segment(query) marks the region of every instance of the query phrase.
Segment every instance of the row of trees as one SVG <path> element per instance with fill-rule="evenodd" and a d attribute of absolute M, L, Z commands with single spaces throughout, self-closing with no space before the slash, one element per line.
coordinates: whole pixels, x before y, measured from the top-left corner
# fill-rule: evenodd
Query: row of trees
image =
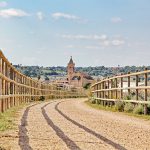
<path fill-rule="evenodd" d="M 140 71 L 144 70 L 145 68 L 146 67 L 149 69 L 150 69 L 150 66 L 140 66 L 139 67 L 135 66 L 116 67 L 108 67 L 102 66 L 99 66 L 95 67 L 76 67 L 76 71 L 84 72 L 92 76 L 104 76 L 102 77 L 112 76 L 117 74 L 121 74 L 121 73 L 125 74 L 129 72 L 136 72 L 137 70 Z M 36 77 L 40 76 L 38 75 L 47 77 L 52 76 L 62 76 L 66 75 L 67 71 L 67 69 L 68 68 L 59 66 L 57 67 L 45 67 L 33 66 L 29 66 L 15 65 L 16 68 L 24 74 L 31 77 Z"/>

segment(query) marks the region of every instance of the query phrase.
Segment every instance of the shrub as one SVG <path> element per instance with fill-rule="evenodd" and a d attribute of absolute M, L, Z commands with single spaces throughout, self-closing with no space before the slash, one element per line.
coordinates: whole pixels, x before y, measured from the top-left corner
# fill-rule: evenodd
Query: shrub
<path fill-rule="evenodd" d="M 124 111 L 127 112 L 132 112 L 134 108 L 133 104 L 129 103 L 126 103 L 124 107 Z"/>
<path fill-rule="evenodd" d="M 40 96 L 40 99 L 38 100 L 43 101 L 45 100 L 45 97 L 44 96 Z"/>
<path fill-rule="evenodd" d="M 133 111 L 134 114 L 143 114 L 144 113 L 144 109 L 142 105 L 140 104 L 136 106 Z"/>
<path fill-rule="evenodd" d="M 131 95 L 128 95 L 124 96 L 124 99 L 127 100 L 131 100 L 132 95 L 131 97 Z"/>
<path fill-rule="evenodd" d="M 92 83 L 88 83 L 84 85 L 83 88 L 85 89 L 89 89 L 91 84 Z"/>
<path fill-rule="evenodd" d="M 149 115 L 150 113 L 150 103 L 147 107 L 148 113 Z"/>
<path fill-rule="evenodd" d="M 115 110 L 120 111 L 120 112 L 124 111 L 124 104 L 125 106 L 124 102 L 120 101 L 116 101 L 118 102 L 115 102 Z"/>
<path fill-rule="evenodd" d="M 127 97 L 127 100 L 131 100 L 131 95 L 127 95 L 126 99 Z"/>
<path fill-rule="evenodd" d="M 99 100 L 97 100 L 97 104 L 101 104 L 101 101 Z"/>
<path fill-rule="evenodd" d="M 91 103 L 94 104 L 96 104 L 96 99 L 91 99 Z"/>

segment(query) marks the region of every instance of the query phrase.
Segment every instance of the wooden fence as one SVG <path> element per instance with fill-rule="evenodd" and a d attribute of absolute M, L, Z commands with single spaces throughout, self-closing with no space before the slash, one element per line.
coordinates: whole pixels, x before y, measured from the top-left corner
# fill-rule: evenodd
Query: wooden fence
<path fill-rule="evenodd" d="M 150 95 L 150 89 L 149 80 L 150 70 L 145 69 L 144 71 L 140 72 L 130 73 L 123 75 L 116 76 L 109 78 L 104 79 L 96 83 L 91 86 L 92 96 L 93 99 L 102 101 L 111 104 L 113 101 L 113 103 L 117 101 L 129 102 L 135 104 L 142 104 L 144 107 L 144 114 L 147 114 L 147 105 L 150 104 L 149 93 Z M 140 81 L 141 79 L 142 81 L 142 82 Z M 135 97 L 134 98 L 134 99 L 131 98 Z M 131 84 L 132 82 L 132 86 Z M 126 83 L 126 87 L 125 85 Z"/>
<path fill-rule="evenodd" d="M 0 51 L 0 112 L 3 112 L 11 107 L 22 104 L 23 103 L 27 103 L 31 101 L 38 100 L 41 98 L 45 99 L 54 98 L 64 98 L 78 96 L 82 96 L 83 93 L 77 92 L 79 91 L 74 92 L 67 90 L 61 90 L 56 87 L 56 86 L 48 84 L 44 84 L 37 80 L 33 80 L 33 79 L 24 75 L 15 69 L 12 65 L 6 58 L 3 54 L 1 50 Z"/>

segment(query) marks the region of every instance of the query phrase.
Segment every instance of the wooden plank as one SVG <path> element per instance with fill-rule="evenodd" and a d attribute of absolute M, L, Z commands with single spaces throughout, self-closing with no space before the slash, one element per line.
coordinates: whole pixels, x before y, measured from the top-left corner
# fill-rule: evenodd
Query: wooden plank
<path fill-rule="evenodd" d="M 149 85 L 148 84 L 148 74 L 146 72 L 144 75 L 145 82 L 145 86 Z M 144 91 L 144 100 L 147 101 L 148 93 L 146 88 Z M 146 115 L 148 112 L 147 105 L 145 103 L 144 108 L 144 114 Z M 144 69 L 147 70 L 147 68 Z"/>
<path fill-rule="evenodd" d="M 109 99 L 99 98 L 93 97 L 93 99 L 96 99 L 106 101 L 115 101 L 113 102 L 119 101 L 132 103 L 143 104 L 150 104 L 150 101 L 145 101 L 133 100 L 129 100 L 115 99 Z"/>

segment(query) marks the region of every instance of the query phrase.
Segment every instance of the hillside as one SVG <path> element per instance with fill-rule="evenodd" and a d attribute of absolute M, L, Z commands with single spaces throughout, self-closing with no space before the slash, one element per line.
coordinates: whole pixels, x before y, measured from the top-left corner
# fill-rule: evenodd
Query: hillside
<path fill-rule="evenodd" d="M 62 66 L 52 67 L 44 67 L 34 66 L 30 66 L 14 65 L 16 68 L 24 74 L 30 77 L 34 78 L 38 78 L 39 76 L 44 79 L 48 80 L 50 79 L 52 80 L 56 78 L 57 77 L 64 77 L 66 74 L 66 70 L 67 68 Z M 105 77 L 112 76 L 118 74 L 125 74 L 129 72 L 136 72 L 138 69 L 138 71 L 142 71 L 146 68 L 150 69 L 150 66 L 138 66 L 140 67 L 134 66 L 116 67 L 110 67 L 99 66 L 95 67 L 76 67 L 76 71 L 84 72 L 94 77 Z"/>

